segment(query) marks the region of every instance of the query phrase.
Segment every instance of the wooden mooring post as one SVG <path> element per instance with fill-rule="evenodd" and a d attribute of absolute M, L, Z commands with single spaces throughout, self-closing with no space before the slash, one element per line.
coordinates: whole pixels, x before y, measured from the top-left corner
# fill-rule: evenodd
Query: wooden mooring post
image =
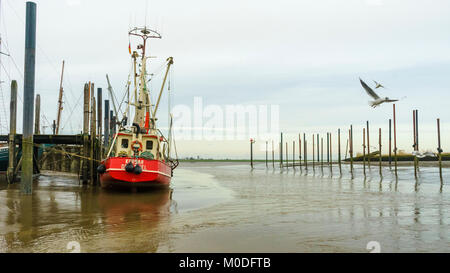
<path fill-rule="evenodd" d="M 340 129 L 338 129 L 338 161 L 340 174 L 342 175 L 341 157 L 341 146 Z"/>
<path fill-rule="evenodd" d="M 292 166 L 295 171 L 295 141 L 293 141 L 293 154 L 292 163 L 293 165 Z"/>
<path fill-rule="evenodd" d="M 439 167 L 439 171 L 441 182 L 442 184 L 442 177 L 443 179 L 442 172 L 442 153 L 443 151 L 441 147 L 440 127 L 440 120 L 438 117 L 437 122 L 437 127 L 438 143 L 438 147 L 437 149 L 438 153 Z"/>
<path fill-rule="evenodd" d="M 315 169 L 315 137 L 313 133 L 312 138 L 312 144 L 313 158 L 312 162 L 313 166 L 313 172 Z"/>
<path fill-rule="evenodd" d="M 105 100 L 105 106 L 104 129 L 104 145 L 107 151 L 109 146 L 110 128 L 110 114 L 109 116 L 110 109 L 109 104 L 109 100 Z"/>
<path fill-rule="evenodd" d="M 369 121 L 366 121 L 367 130 L 366 128 L 367 136 L 367 161 L 368 167 L 370 170 L 370 156 L 371 158 L 370 151 L 370 134 L 369 125 Z"/>
<path fill-rule="evenodd" d="M 413 112 L 413 148 L 416 153 L 417 151 L 416 132 L 416 113 L 414 109 Z M 416 179 L 417 177 L 417 160 L 418 160 L 416 155 L 414 155 L 414 175 Z"/>
<path fill-rule="evenodd" d="M 95 97 L 92 96 L 91 111 L 91 119 L 90 124 L 91 122 L 90 143 L 90 163 L 89 167 L 90 175 L 90 183 L 91 185 L 95 185 L 97 180 L 96 163 L 96 158 L 95 153 L 97 149 L 95 149 L 96 143 L 96 136 L 97 138 L 96 129 L 96 102 Z"/>
<path fill-rule="evenodd" d="M 89 91 L 89 85 L 87 82 L 84 87 L 84 107 L 83 112 L 84 110 L 83 121 L 83 149 L 82 170 L 82 179 L 83 184 L 87 184 L 88 182 L 88 162 L 87 158 L 89 158 L 89 136 L 88 138 L 89 132 L 89 102 L 90 98 Z"/>
<path fill-rule="evenodd" d="M 284 167 L 283 166 L 283 133 L 281 132 L 280 138 L 281 136 L 280 143 L 280 168 Z"/>
<path fill-rule="evenodd" d="M 7 173 L 7 180 L 9 184 L 14 183 L 15 179 L 16 160 L 15 153 L 16 144 L 15 142 L 16 130 L 17 106 L 17 83 L 14 79 L 11 83 L 10 109 L 10 128 L 8 145 L 9 147 L 9 157 Z"/>
<path fill-rule="evenodd" d="M 321 137 L 321 169 L 323 173 L 323 162 L 324 164 L 323 155 L 324 157 L 323 148 L 323 137 Z"/>
<path fill-rule="evenodd" d="M 302 149 L 301 137 L 300 133 L 298 137 L 299 139 L 299 166 L 301 172 L 302 170 Z"/>
<path fill-rule="evenodd" d="M 21 159 L 22 163 L 21 170 L 22 170 L 21 177 L 21 193 L 27 195 L 32 194 L 33 170 L 33 131 L 34 111 L 35 77 L 35 64 L 36 42 L 36 4 L 32 2 L 26 2 L 26 24 L 25 47 L 25 60 L 24 77 L 23 126 L 22 155 Z"/>
<path fill-rule="evenodd" d="M 308 169 L 307 164 L 307 146 L 306 135 L 304 132 L 303 137 L 304 153 L 304 159 L 305 171 L 309 170 Z"/>
<path fill-rule="evenodd" d="M 102 138 L 102 129 L 103 125 L 102 116 L 103 111 L 102 107 L 103 103 L 102 94 L 102 88 L 98 88 L 97 91 L 97 115 L 98 113 L 97 120 L 97 125 L 98 143 L 99 149 L 97 153 L 98 155 L 98 160 L 102 160 L 103 149 Z"/>
<path fill-rule="evenodd" d="M 288 167 L 289 163 L 288 156 L 288 142 L 286 141 L 285 145 L 286 143 L 286 167 L 288 170 L 289 165 Z"/>
<path fill-rule="evenodd" d="M 353 130 L 352 129 L 352 125 L 350 126 L 349 135 L 349 147 L 350 163 L 350 171 L 352 175 L 353 173 L 353 138 L 352 140 L 353 133 L 352 135 Z"/>
<path fill-rule="evenodd" d="M 250 142 L 250 162 L 252 170 L 254 168 L 253 159 L 253 145 L 254 141 L 251 137 Z"/>
<path fill-rule="evenodd" d="M 379 128 L 379 173 L 381 177 L 382 175 L 382 130 L 383 129 Z"/>
<path fill-rule="evenodd" d="M 330 172 L 332 173 L 333 160 L 332 145 L 332 134 L 330 131 L 329 135 L 329 139 L 330 147 L 329 145 L 330 161 Z"/>
<path fill-rule="evenodd" d="M 396 177 L 398 175 L 397 170 L 397 153 L 396 136 L 396 108 L 394 103 L 393 105 L 393 118 L 394 136 L 394 163 L 395 173 Z"/>
<path fill-rule="evenodd" d="M 365 137 L 365 128 L 363 128 L 363 145 L 362 143 L 363 151 L 363 173 L 365 177 L 366 175 L 366 162 L 365 164 L 366 158 L 366 147 L 365 142 L 366 144 Z"/>

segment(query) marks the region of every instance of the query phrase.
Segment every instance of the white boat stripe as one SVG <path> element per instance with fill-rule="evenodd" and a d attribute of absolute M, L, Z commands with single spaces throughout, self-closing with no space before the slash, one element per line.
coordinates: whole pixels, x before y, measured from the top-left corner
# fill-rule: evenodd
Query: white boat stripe
<path fill-rule="evenodd" d="M 158 171 L 143 170 L 143 172 L 157 173 L 168 177 L 170 177 L 172 176 L 165 173 Z M 111 169 L 107 169 L 106 172 L 111 171 L 125 171 L 124 169 L 116 168 L 109 168 Z"/>

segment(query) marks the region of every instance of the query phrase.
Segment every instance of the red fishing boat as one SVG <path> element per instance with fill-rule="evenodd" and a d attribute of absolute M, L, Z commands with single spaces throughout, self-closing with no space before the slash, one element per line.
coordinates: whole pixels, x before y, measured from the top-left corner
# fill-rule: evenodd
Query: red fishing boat
<path fill-rule="evenodd" d="M 131 42 L 129 47 L 133 68 L 134 86 L 128 81 L 127 86 L 128 104 L 122 118 L 114 128 L 118 127 L 118 132 L 113 134 L 106 159 L 102 161 L 97 170 L 100 175 L 100 182 L 102 187 L 127 187 L 131 188 L 146 187 L 167 187 L 170 183 L 174 170 L 178 165 L 178 160 L 171 157 L 171 147 L 174 142 L 172 136 L 172 124 L 170 115 L 168 138 L 163 135 L 156 125 L 156 116 L 169 71 L 173 61 L 172 56 L 167 59 L 166 68 L 161 88 L 159 92 L 156 104 L 152 104 L 151 93 L 147 83 L 153 79 L 147 79 L 147 75 L 152 75 L 147 72 L 147 64 L 149 57 L 146 53 L 147 40 L 151 38 L 162 38 L 158 32 L 145 27 L 132 29 L 129 33 L 130 37 L 137 37 L 142 39 L 142 43 L 138 44 L 136 51 L 131 52 Z M 132 106 L 134 106 L 134 117 L 132 125 L 128 127 L 128 117 Z M 134 92 L 130 96 L 130 87 L 134 87 Z M 108 87 L 112 98 L 112 88 Z"/>

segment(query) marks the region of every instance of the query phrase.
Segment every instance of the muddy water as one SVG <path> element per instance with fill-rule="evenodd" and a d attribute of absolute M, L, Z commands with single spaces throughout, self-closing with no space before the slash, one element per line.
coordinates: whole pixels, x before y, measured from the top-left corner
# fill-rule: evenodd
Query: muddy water
<path fill-rule="evenodd" d="M 360 166 L 356 166 L 353 179 L 345 166 L 341 177 L 336 167 L 331 174 L 329 167 L 311 169 L 307 172 L 293 171 L 266 170 L 264 164 L 258 164 L 252 172 L 246 164 L 234 163 L 184 163 L 176 171 L 171 190 L 139 193 L 125 193 L 111 192 L 79 186 L 78 181 L 72 177 L 59 175 L 42 175 L 35 183 L 35 191 L 32 197 L 21 197 L 16 186 L 0 188 L 0 252 L 67 252 L 71 251 L 92 252 L 367 252 L 367 242 L 378 241 L 382 252 L 450 252 L 450 185 L 441 186 L 437 169 L 433 167 L 422 167 L 416 181 L 412 167 L 400 167 L 398 180 L 386 167 L 381 180 L 377 168 L 372 166 L 365 180 Z M 444 169 L 444 179 L 450 176 L 450 169 Z"/>

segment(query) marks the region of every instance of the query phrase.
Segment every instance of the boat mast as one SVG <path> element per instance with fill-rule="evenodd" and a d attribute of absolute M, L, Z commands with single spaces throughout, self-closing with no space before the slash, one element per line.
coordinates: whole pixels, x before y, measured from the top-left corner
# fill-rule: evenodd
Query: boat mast
<path fill-rule="evenodd" d="M 147 74 L 147 59 L 150 58 L 146 56 L 147 39 L 152 38 L 156 38 L 161 39 L 161 35 L 157 32 L 146 27 L 140 28 L 137 27 L 132 29 L 129 33 L 130 36 L 134 36 L 142 38 L 142 44 L 137 45 L 137 49 L 142 51 L 140 55 L 137 51 L 133 51 L 132 55 L 134 68 L 134 88 L 135 97 L 134 101 L 135 111 L 135 115 L 133 123 L 139 124 L 141 128 L 149 129 L 154 127 L 154 123 L 150 126 L 149 122 L 155 118 L 152 116 L 150 96 L 149 91 L 147 88 L 147 82 L 146 78 Z M 137 66 L 137 57 L 141 57 L 139 70 Z"/>
<path fill-rule="evenodd" d="M 58 104 L 57 121 L 55 130 L 55 134 L 58 135 L 59 133 L 60 123 L 61 115 L 63 108 L 62 103 L 63 105 L 62 97 L 63 99 L 63 85 L 62 87 L 63 82 L 64 68 L 65 62 L 63 59 L 62 65 L 62 69 L 60 82 L 60 86 Z"/>

